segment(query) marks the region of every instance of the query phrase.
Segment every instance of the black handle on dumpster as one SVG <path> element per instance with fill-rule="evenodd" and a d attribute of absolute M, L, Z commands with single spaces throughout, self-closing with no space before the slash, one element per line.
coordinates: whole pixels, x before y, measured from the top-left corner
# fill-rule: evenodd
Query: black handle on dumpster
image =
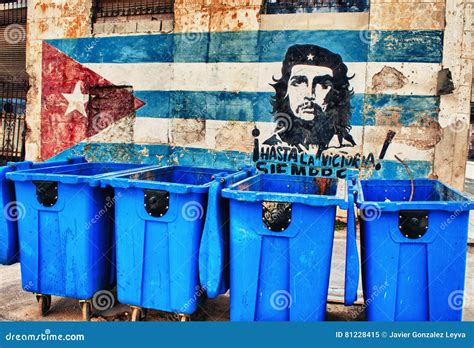
<path fill-rule="evenodd" d="M 275 232 L 281 232 L 287 229 L 291 222 L 292 212 L 292 207 L 291 203 L 284 202 L 266 201 L 262 201 L 262 219 L 264 223 L 268 230 Z"/>
<path fill-rule="evenodd" d="M 144 205 L 145 209 L 150 216 L 157 217 L 162 217 L 168 212 L 169 206 L 169 192 L 160 190 L 156 190 L 144 189 Z"/>
<path fill-rule="evenodd" d="M 401 210 L 399 213 L 399 227 L 400 231 L 406 238 L 413 239 L 417 239 L 422 237 L 427 232 L 428 228 L 428 211 L 424 210 Z"/>
<path fill-rule="evenodd" d="M 58 199 L 58 183 L 50 181 L 33 181 L 33 183 L 36 187 L 36 198 L 40 204 L 46 207 L 51 207 L 55 205 Z"/>

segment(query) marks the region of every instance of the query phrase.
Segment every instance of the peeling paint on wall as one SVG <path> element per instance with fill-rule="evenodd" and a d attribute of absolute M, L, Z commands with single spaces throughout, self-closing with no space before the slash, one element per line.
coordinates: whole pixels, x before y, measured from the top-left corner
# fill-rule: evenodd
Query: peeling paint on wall
<path fill-rule="evenodd" d="M 442 132 L 439 123 L 430 119 L 427 124 L 423 125 L 407 127 L 408 128 L 401 128 L 399 133 L 397 137 L 398 141 L 417 148 L 424 150 L 433 149 L 435 145 L 441 141 Z"/>
<path fill-rule="evenodd" d="M 177 145 L 188 146 L 194 143 L 198 143 L 204 141 L 205 137 L 206 121 L 205 119 L 191 119 L 186 122 L 179 122 L 179 120 L 171 119 L 171 126 L 172 130 L 170 142 Z"/>
<path fill-rule="evenodd" d="M 215 147 L 225 150 L 233 150 L 243 152 L 251 152 L 253 147 L 252 131 L 255 126 L 249 123 L 242 124 L 241 122 L 232 121 L 225 124 L 223 128 L 218 129 L 215 135 Z"/>
<path fill-rule="evenodd" d="M 379 92 L 387 89 L 394 90 L 400 89 L 408 83 L 408 78 L 403 75 L 404 74 L 392 67 L 384 66 L 383 69 L 372 77 L 372 88 L 374 92 Z"/>

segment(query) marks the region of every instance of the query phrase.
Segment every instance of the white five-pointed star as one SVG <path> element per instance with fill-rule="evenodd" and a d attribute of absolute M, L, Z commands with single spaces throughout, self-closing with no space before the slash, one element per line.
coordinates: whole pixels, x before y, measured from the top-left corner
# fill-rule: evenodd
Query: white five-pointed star
<path fill-rule="evenodd" d="M 314 57 L 311 53 L 309 55 L 308 53 L 307 59 L 310 61 L 312 61 Z"/>
<path fill-rule="evenodd" d="M 66 115 L 75 110 L 85 117 L 87 116 L 85 109 L 85 103 L 89 101 L 89 97 L 87 94 L 83 94 L 81 90 L 81 81 L 78 81 L 75 86 L 73 93 L 62 93 L 63 97 L 68 101 L 68 106 L 65 115 Z"/>

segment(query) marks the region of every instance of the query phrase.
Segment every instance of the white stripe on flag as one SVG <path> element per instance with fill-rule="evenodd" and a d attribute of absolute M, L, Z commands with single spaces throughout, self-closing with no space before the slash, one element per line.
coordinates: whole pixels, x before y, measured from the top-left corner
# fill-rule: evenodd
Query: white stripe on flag
<path fill-rule="evenodd" d="M 113 83 L 117 85 L 131 85 L 136 91 L 150 91 L 157 90 L 172 91 L 176 90 L 191 91 L 271 92 L 275 92 L 272 86 L 273 77 L 277 78 L 281 77 L 281 62 L 274 63 L 145 63 L 113 64 L 89 63 L 84 65 Z M 368 63 L 362 62 L 360 63 L 347 63 L 349 71 L 348 76 L 356 75 L 350 82 L 355 93 L 370 93 L 408 95 L 435 95 L 437 72 L 440 68 L 440 64 L 424 63 Z M 386 67 L 378 80 L 374 75 L 381 72 L 384 67 Z M 366 82 L 368 87 L 366 92 Z"/>

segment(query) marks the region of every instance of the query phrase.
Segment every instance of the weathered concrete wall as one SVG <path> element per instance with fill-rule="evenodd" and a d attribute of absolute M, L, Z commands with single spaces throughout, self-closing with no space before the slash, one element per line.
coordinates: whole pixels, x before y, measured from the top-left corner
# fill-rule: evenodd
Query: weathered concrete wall
<path fill-rule="evenodd" d="M 448 182 L 458 188 L 463 188 L 469 137 L 470 109 L 470 103 L 473 73 L 473 60 L 474 56 L 473 43 L 473 2 L 459 0 L 446 0 L 446 26 L 444 38 L 444 45 L 443 66 L 451 70 L 455 88 L 454 93 L 441 97 L 439 118 L 439 122 L 442 128 L 442 138 L 435 149 L 434 168 L 434 175 L 443 181 Z"/>
<path fill-rule="evenodd" d="M 408 0 L 372 0 L 370 6 L 370 25 L 372 29 L 381 30 L 426 30 L 443 29 L 445 24 L 445 2 L 441 0 L 412 1 Z"/>
<path fill-rule="evenodd" d="M 62 38 L 76 38 L 89 36 L 91 31 L 91 16 L 92 0 L 78 1 L 66 1 L 56 0 L 36 1 L 28 0 L 27 37 L 27 72 L 29 76 L 30 87 L 27 98 L 27 120 L 30 131 L 28 135 L 26 147 L 26 158 L 36 161 L 41 160 L 40 154 L 40 150 L 42 138 L 41 131 L 41 106 L 42 84 L 42 42 L 47 39 Z"/>
<path fill-rule="evenodd" d="M 464 97 L 472 72 L 468 50 L 460 48 L 473 43 L 468 34 L 460 44 L 457 36 L 463 29 L 462 21 L 472 6 L 462 2 L 453 3 L 440 1 L 372 1 L 370 13 L 333 13 L 260 15 L 261 0 L 220 1 L 216 0 L 175 1 L 174 22 L 168 17 L 148 21 L 141 19 L 101 21 L 93 29 L 90 17 L 91 1 L 67 1 L 31 2 L 29 14 L 28 43 L 28 70 L 31 80 L 27 113 L 32 132 L 28 139 L 27 157 L 34 160 L 88 151 L 113 159 L 114 149 L 120 149 L 120 159 L 151 162 L 197 163 L 203 165 L 236 165 L 240 162 L 250 163 L 254 142 L 252 131 L 256 126 L 261 132 L 260 141 L 270 138 L 275 129 L 270 100 L 275 91 L 271 84 L 281 73 L 282 62 L 288 47 L 294 44 L 319 45 L 341 55 L 351 77 L 350 86 L 355 92 L 350 100 L 352 112 L 350 133 L 357 145 L 330 151 L 343 151 L 349 155 L 373 153 L 377 157 L 389 129 L 397 132 L 379 174 L 406 178 L 405 169 L 393 158 L 396 154 L 407 162 L 415 176 L 436 176 L 459 187 L 462 183 L 467 134 L 450 128 L 454 116 L 466 121 L 468 103 Z M 67 115 L 51 114 L 51 109 L 67 111 L 68 105 L 61 96 L 72 94 L 77 81 L 81 80 L 79 98 L 87 93 L 98 78 L 101 86 L 131 86 L 137 101 L 134 115 L 104 115 L 77 114 L 78 109 Z M 45 67 L 57 69 L 58 59 L 45 61 L 44 46 L 68 64 L 81 64 L 81 74 L 68 72 L 62 76 L 66 90 L 53 89 Z M 437 74 L 442 66 L 451 68 L 456 89 L 453 95 L 436 97 Z M 60 135 L 52 136 L 54 129 L 61 130 Z M 61 105 L 53 104 L 53 100 L 63 100 Z"/>
<path fill-rule="evenodd" d="M 365 130 L 365 144 L 369 147 L 374 144 L 371 140 L 378 139 L 387 127 L 397 131 L 394 155 L 407 159 L 414 155 L 410 147 L 424 152 L 423 159 L 432 163 L 434 156 L 434 149 L 441 139 L 442 133 L 438 120 L 438 105 L 432 105 L 436 110 L 436 115 L 431 117 L 423 111 L 419 112 L 414 103 L 409 103 L 406 108 L 400 108 L 388 106 L 376 111 L 379 126 L 374 130 Z M 370 29 L 377 30 L 420 31 L 431 32 L 444 30 L 445 22 L 445 1 L 397 1 L 375 0 L 371 2 L 370 15 Z M 421 63 L 384 66 L 380 71 L 368 68 L 367 81 L 367 93 L 383 93 L 383 90 L 389 90 L 396 94 L 404 90 L 410 95 L 428 95 L 439 100 L 436 96 L 437 75 L 442 66 L 437 60 L 436 64 L 427 64 Z M 409 127 L 404 127 L 399 121 L 410 109 L 414 109 L 415 117 Z M 402 46 L 406 44 L 405 39 L 391 44 Z M 418 70 L 413 68 L 414 66 L 423 67 Z M 429 175 L 433 177 L 433 166 Z M 443 50 L 442 43 L 439 48 Z"/>

